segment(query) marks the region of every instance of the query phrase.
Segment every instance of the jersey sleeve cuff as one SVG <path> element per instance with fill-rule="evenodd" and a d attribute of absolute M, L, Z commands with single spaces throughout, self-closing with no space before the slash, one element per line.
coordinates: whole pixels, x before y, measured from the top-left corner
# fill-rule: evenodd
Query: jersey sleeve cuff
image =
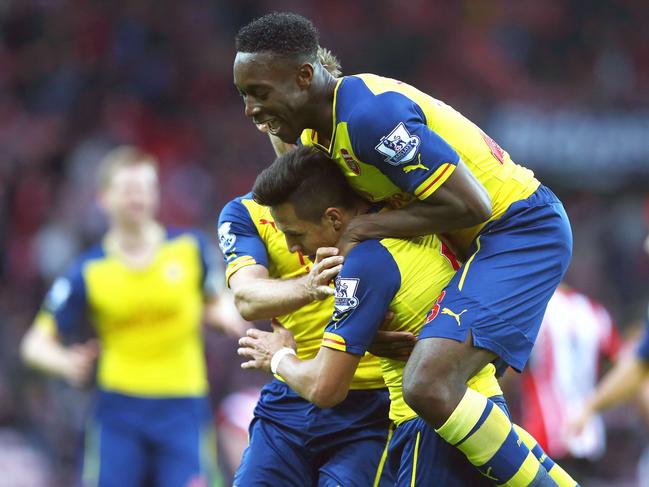
<path fill-rule="evenodd" d="M 340 351 L 347 352 L 347 348 L 345 340 L 342 336 L 329 332 L 325 332 L 323 336 L 322 346 Z"/>
<path fill-rule="evenodd" d="M 245 267 L 258 264 L 257 262 L 253 257 L 248 255 L 244 255 L 239 257 L 228 263 L 225 273 L 226 284 L 229 288 L 229 281 L 232 275 L 242 268 Z"/>
<path fill-rule="evenodd" d="M 450 176 L 456 168 L 456 165 L 451 163 L 444 163 L 436 170 L 415 189 L 414 193 L 417 198 L 421 200 L 425 200 L 437 190 Z"/>

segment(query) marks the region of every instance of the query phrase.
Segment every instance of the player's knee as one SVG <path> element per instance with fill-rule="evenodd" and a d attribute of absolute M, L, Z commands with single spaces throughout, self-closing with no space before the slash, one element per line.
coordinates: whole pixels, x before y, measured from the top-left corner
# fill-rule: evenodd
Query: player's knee
<path fill-rule="evenodd" d="M 415 374 L 411 374 L 404 376 L 403 389 L 403 396 L 405 401 L 418 415 L 431 424 L 436 427 L 441 426 L 451 414 L 453 409 L 453 389 L 447 381 L 440 377 L 431 376 L 425 377 Z"/>

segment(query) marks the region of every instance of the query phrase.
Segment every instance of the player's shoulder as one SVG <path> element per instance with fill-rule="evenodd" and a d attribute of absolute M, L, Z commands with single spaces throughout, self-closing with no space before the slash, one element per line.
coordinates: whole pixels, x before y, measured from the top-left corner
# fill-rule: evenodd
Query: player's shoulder
<path fill-rule="evenodd" d="M 395 262 L 389 250 L 377 239 L 370 239 L 358 243 L 349 253 L 345 259 L 343 269 L 352 269 L 357 272 L 379 275 L 383 271 L 389 267 L 393 266 Z"/>
<path fill-rule="evenodd" d="M 85 281 L 85 271 L 88 265 L 101 261 L 107 258 L 107 254 L 105 250 L 102 242 L 96 242 L 79 254 L 76 258 L 71 261 L 65 269 L 63 275 L 56 279 L 54 284 L 58 283 L 60 288 L 62 282 L 75 285 L 83 285 Z"/>
<path fill-rule="evenodd" d="M 219 216 L 219 222 L 246 220 L 250 218 L 253 213 L 261 211 L 264 207 L 255 202 L 251 191 L 244 195 L 238 196 L 232 199 L 225 204 Z"/>
<path fill-rule="evenodd" d="M 107 253 L 102 241 L 96 242 L 84 250 L 69 266 L 69 270 L 79 270 L 79 271 L 89 264 L 107 258 Z"/>
<path fill-rule="evenodd" d="M 373 140 L 377 137 L 385 135 L 391 130 L 396 129 L 399 123 L 404 124 L 418 118 L 425 119 L 423 112 L 416 102 L 399 90 L 398 81 L 373 75 L 355 75 L 346 77 L 342 86 L 346 89 L 340 91 L 338 95 L 339 99 L 336 104 L 337 120 L 346 122 L 348 131 L 352 139 L 361 140 L 369 137 L 369 140 Z"/>

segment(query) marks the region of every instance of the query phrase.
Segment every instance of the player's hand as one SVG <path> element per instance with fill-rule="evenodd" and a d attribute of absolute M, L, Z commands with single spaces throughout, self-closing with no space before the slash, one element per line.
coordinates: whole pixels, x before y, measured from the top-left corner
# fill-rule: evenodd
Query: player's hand
<path fill-rule="evenodd" d="M 306 291 L 309 297 L 313 300 L 323 300 L 334 294 L 335 290 L 329 285 L 342 268 L 344 258 L 339 255 L 339 250 L 334 247 L 322 247 L 317 250 L 314 264 L 306 278 L 305 285 Z"/>
<path fill-rule="evenodd" d="M 380 328 L 377 332 L 372 343 L 368 349 L 370 353 L 376 356 L 387 358 L 395 360 L 407 361 L 416 343 L 417 339 L 413 333 L 405 331 L 390 331 L 383 329 L 390 325 L 394 317 L 393 311 L 388 311 Z"/>
<path fill-rule="evenodd" d="M 248 330 L 245 337 L 241 337 L 237 354 L 250 360 L 241 364 L 241 369 L 253 369 L 262 370 L 270 372 L 271 359 L 275 352 L 285 347 L 289 347 L 298 350 L 292 333 L 275 321 L 273 321 L 273 332 L 267 332 L 253 328 Z"/>
<path fill-rule="evenodd" d="M 72 345 L 66 349 L 65 356 L 65 362 L 63 374 L 66 381 L 71 385 L 77 387 L 81 387 L 87 385 L 90 381 L 94 368 L 95 362 L 99 354 L 99 347 L 96 340 L 90 340 L 84 343 Z"/>
<path fill-rule="evenodd" d="M 565 438 L 574 438 L 580 435 L 583 431 L 586 426 L 590 421 L 593 414 L 588 407 L 584 407 L 575 417 L 568 419 L 564 432 Z"/>

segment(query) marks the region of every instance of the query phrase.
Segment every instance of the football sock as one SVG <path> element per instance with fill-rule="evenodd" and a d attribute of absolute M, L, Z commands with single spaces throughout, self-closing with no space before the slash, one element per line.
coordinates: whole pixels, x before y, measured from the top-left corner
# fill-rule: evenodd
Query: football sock
<path fill-rule="evenodd" d="M 526 445 L 529 448 L 559 487 L 578 487 L 578 483 L 558 464 L 549 457 L 531 434 L 521 427 L 515 424 L 514 427 L 517 433 Z"/>
<path fill-rule="evenodd" d="M 465 394 L 456 408 L 446 422 L 436 431 L 441 437 L 464 453 L 468 460 L 486 476 L 499 484 L 510 487 L 547 486 L 557 485 L 549 476 L 536 457 L 519 437 L 507 415 L 489 399 L 471 389 L 467 389 Z"/>

